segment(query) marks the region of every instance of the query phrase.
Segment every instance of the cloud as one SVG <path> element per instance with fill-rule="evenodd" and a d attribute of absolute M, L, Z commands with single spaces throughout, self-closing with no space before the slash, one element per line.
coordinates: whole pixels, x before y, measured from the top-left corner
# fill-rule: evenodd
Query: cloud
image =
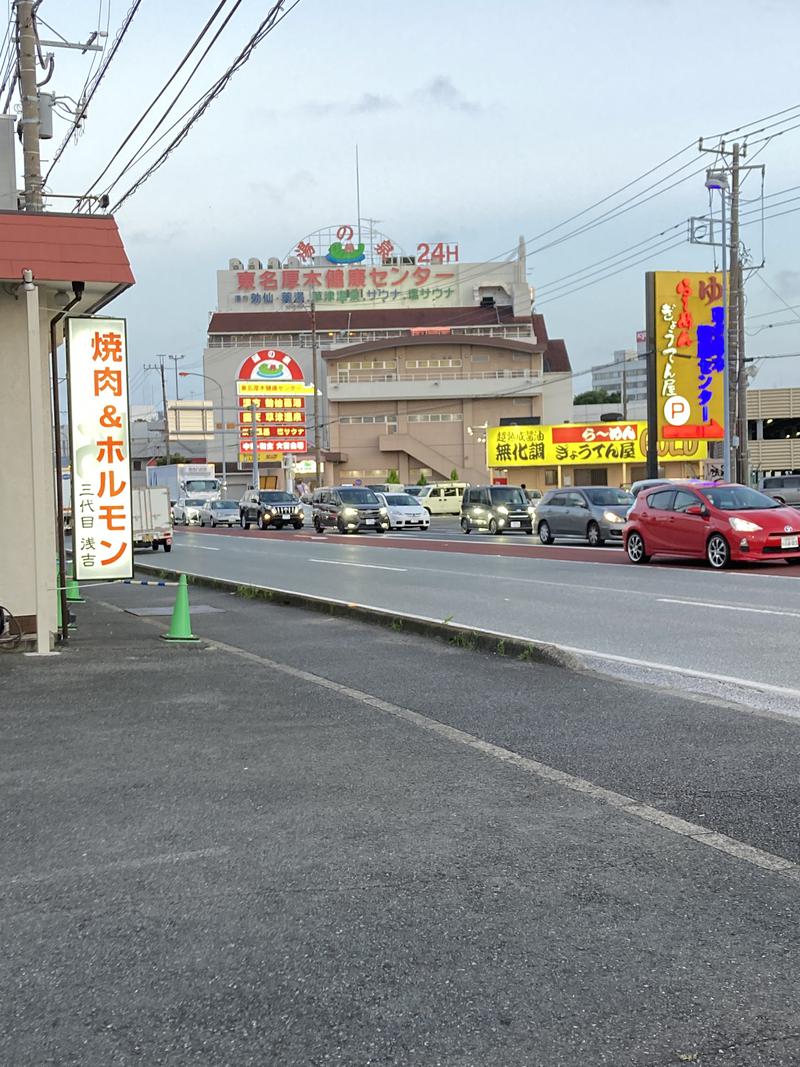
<path fill-rule="evenodd" d="M 800 271 L 785 270 L 777 273 L 777 285 L 780 292 L 787 296 L 793 297 L 800 294 Z"/>
<path fill-rule="evenodd" d="M 368 113 L 381 112 L 395 109 L 400 106 L 398 101 L 390 97 L 372 93 L 364 93 L 352 106 L 350 109 L 353 113 Z"/>
<path fill-rule="evenodd" d="M 481 109 L 479 104 L 469 100 L 458 90 L 449 77 L 439 75 L 431 80 L 428 84 L 414 94 L 415 98 L 420 101 L 437 105 L 453 110 L 469 114 L 477 114 Z"/>

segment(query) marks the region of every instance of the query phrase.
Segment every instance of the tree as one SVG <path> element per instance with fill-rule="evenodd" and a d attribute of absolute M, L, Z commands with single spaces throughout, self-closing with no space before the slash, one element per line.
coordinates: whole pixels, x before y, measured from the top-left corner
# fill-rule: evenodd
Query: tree
<path fill-rule="evenodd" d="M 421 472 L 418 480 L 416 484 L 422 486 L 428 485 L 428 482 L 424 472 Z"/>
<path fill-rule="evenodd" d="M 188 458 L 175 452 L 171 452 L 169 460 L 170 464 L 181 464 L 189 462 Z M 156 465 L 159 466 L 167 465 L 167 460 L 164 456 L 156 458 Z"/>
<path fill-rule="evenodd" d="M 398 473 L 395 469 L 389 471 L 387 479 L 387 484 L 400 484 Z"/>
<path fill-rule="evenodd" d="M 573 402 L 578 405 L 589 404 L 620 403 L 621 399 L 620 392 L 616 391 L 610 392 L 602 387 L 595 389 L 591 389 L 574 396 Z"/>
<path fill-rule="evenodd" d="M 456 468 L 452 468 L 450 475 L 450 480 L 456 483 L 459 479 L 458 472 Z"/>

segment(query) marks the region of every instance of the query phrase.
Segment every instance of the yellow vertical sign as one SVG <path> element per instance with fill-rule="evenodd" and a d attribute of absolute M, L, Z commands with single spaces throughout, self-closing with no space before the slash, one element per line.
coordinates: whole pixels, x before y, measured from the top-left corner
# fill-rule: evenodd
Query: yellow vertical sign
<path fill-rule="evenodd" d="M 655 342 L 656 388 L 658 415 L 658 435 L 660 440 L 721 440 L 724 436 L 724 394 L 726 350 L 725 341 L 725 313 L 721 275 L 693 272 L 656 272 L 651 275 L 653 288 L 650 333 Z"/>

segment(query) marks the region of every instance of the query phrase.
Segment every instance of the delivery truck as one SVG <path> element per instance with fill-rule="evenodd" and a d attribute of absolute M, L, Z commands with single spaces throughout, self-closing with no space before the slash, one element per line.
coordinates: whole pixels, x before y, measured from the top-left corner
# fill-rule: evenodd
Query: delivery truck
<path fill-rule="evenodd" d="M 186 463 L 182 464 L 154 465 L 146 467 L 148 487 L 167 486 L 170 501 L 174 502 L 181 497 L 190 497 L 211 500 L 219 499 L 221 494 L 221 481 L 216 477 L 214 463 Z"/>
<path fill-rule="evenodd" d="M 143 488 L 132 488 L 132 507 L 133 541 L 134 547 L 150 547 L 156 552 L 161 545 L 165 552 L 170 552 L 172 547 L 172 523 L 169 490 L 165 485 Z"/>

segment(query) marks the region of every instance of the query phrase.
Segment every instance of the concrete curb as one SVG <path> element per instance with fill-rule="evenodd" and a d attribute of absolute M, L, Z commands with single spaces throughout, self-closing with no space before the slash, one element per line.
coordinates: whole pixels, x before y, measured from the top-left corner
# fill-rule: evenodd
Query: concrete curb
<path fill-rule="evenodd" d="M 584 669 L 579 659 L 553 645 L 533 640 L 525 641 L 499 632 L 455 624 L 450 622 L 306 593 L 201 575 L 186 574 L 188 583 L 229 592 L 248 599 L 260 599 L 277 605 L 295 607 L 353 619 L 388 628 L 401 633 L 409 633 L 446 641 L 451 645 L 473 651 L 480 651 L 513 659 L 576 670 Z M 138 570 L 164 578 L 177 579 L 182 572 L 166 567 L 137 562 L 134 567 Z"/>

